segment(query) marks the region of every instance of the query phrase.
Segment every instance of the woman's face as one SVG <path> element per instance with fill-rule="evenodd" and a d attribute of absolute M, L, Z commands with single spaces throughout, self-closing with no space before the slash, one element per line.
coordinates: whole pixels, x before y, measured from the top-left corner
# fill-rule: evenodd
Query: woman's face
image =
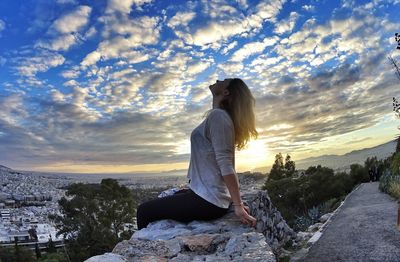
<path fill-rule="evenodd" d="M 215 84 L 209 86 L 210 91 L 212 92 L 213 96 L 219 96 L 224 94 L 224 90 L 226 90 L 227 86 L 228 86 L 230 81 L 233 80 L 230 78 L 228 78 L 222 81 L 218 80 L 217 80 Z"/>

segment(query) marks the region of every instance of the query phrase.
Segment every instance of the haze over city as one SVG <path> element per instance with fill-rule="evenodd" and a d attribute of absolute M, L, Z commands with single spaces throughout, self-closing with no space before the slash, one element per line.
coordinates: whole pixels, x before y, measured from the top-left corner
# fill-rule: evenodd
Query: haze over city
<path fill-rule="evenodd" d="M 399 27 L 400 0 L 372 1 L 245 1 L 154 1 L 150 0 L 100 1 L 61 0 L 53 1 L 0 1 L 0 164 L 16 169 L 58 172 L 156 172 L 188 169 L 190 153 L 190 133 L 203 119 L 203 114 L 212 107 L 212 96 L 208 87 L 218 80 L 235 77 L 243 79 L 256 98 L 256 120 L 259 138 L 250 142 L 246 150 L 236 152 L 236 171 L 241 172 L 272 164 L 276 153 L 290 154 L 294 160 L 326 154 L 340 154 L 385 143 L 397 137 L 399 121 L 393 113 L 391 99 L 398 94 L 398 80 L 386 56 L 400 57 L 393 35 Z"/>

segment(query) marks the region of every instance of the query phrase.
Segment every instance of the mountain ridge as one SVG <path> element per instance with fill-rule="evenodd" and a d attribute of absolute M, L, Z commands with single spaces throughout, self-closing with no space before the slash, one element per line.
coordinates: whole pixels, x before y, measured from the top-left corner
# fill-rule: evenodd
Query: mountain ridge
<path fill-rule="evenodd" d="M 363 164 L 365 160 L 369 157 L 375 156 L 379 159 L 383 159 L 391 155 L 395 151 L 397 140 L 395 139 L 379 145 L 367 148 L 353 150 L 349 152 L 342 155 L 331 154 L 312 157 L 302 159 L 298 160 L 294 160 L 296 164 L 296 169 L 306 169 L 310 166 L 314 166 L 319 165 L 324 166 L 335 169 L 344 169 L 348 168 L 352 164 L 358 163 L 359 164 Z M 265 166 L 252 170 L 255 172 L 269 172 L 271 166 Z"/>

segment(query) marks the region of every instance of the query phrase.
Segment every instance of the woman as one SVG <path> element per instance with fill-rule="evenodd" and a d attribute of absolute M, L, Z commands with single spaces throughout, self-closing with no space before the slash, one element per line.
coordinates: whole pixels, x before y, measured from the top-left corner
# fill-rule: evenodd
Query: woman
<path fill-rule="evenodd" d="M 139 230 L 145 227 L 151 222 L 163 219 L 171 219 L 186 223 L 195 220 L 211 220 L 219 218 L 226 214 L 231 203 L 234 207 L 235 213 L 242 223 L 255 227 L 256 219 L 250 215 L 249 207 L 244 205 L 241 199 L 237 175 L 234 168 L 235 152 L 235 147 L 239 150 L 244 148 L 250 137 L 256 138 L 258 134 L 255 128 L 254 106 L 255 100 L 246 84 L 239 78 L 232 78 L 219 81 L 209 87 L 213 97 L 212 109 L 208 111 L 206 119 L 191 132 L 191 155 L 188 173 L 189 183 L 189 188 L 178 192 L 173 195 L 148 201 L 139 206 L 137 212 L 137 222 Z"/>

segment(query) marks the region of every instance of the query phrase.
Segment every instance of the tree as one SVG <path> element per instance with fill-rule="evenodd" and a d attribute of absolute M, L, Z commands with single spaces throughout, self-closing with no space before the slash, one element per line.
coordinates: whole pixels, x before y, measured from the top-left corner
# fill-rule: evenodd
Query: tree
<path fill-rule="evenodd" d="M 27 248 L 22 246 L 18 246 L 16 242 L 14 247 L 1 247 L 0 245 L 0 261 L 3 262 L 20 262 L 31 261 L 35 261 L 35 256 L 34 252 Z"/>
<path fill-rule="evenodd" d="M 400 80 L 400 68 L 396 60 L 390 55 L 389 55 L 388 59 L 393 66 L 396 75 L 399 80 Z M 396 99 L 398 98 L 393 97 L 393 110 L 398 118 L 400 118 L 400 102 Z M 396 49 L 399 50 L 400 48 L 400 35 L 399 33 L 395 33 L 395 41 L 397 42 L 397 46 Z M 396 149 L 396 153 L 399 152 L 400 152 L 400 136 L 398 136 L 397 141 Z"/>
<path fill-rule="evenodd" d="M 55 253 L 47 253 L 43 255 L 39 260 L 38 258 L 38 262 L 68 262 L 68 260 L 64 254 L 62 253 L 57 252 Z"/>
<path fill-rule="evenodd" d="M 72 261 L 82 261 L 89 257 L 111 251 L 116 244 L 122 240 L 121 235 L 124 223 L 132 223 L 136 213 L 136 204 L 130 190 L 126 187 L 118 184 L 117 180 L 111 179 L 103 179 L 100 184 L 85 184 L 81 183 L 73 184 L 69 187 L 66 193 L 72 199 L 60 198 L 59 203 L 61 215 L 54 214 L 48 217 L 55 222 L 59 230 L 57 235 L 63 235 L 68 238 L 67 245 L 71 252 L 70 256 Z"/>
<path fill-rule="evenodd" d="M 275 157 L 275 161 L 272 167 L 268 177 L 268 180 L 278 180 L 283 178 L 284 176 L 284 170 L 283 157 L 281 153 L 277 153 Z"/>
<path fill-rule="evenodd" d="M 376 156 L 372 157 L 369 157 L 365 160 L 364 165 L 367 171 L 371 169 L 374 169 L 378 164 L 378 160 Z"/>
<path fill-rule="evenodd" d="M 369 182 L 369 178 L 368 171 L 365 167 L 359 164 L 352 164 L 350 167 L 350 176 L 353 180 L 353 183 L 356 184 L 367 182 Z"/>
<path fill-rule="evenodd" d="M 50 237 L 47 245 L 47 252 L 50 253 L 55 253 L 56 251 L 56 247 L 51 237 L 51 235 L 48 236 Z"/>
<path fill-rule="evenodd" d="M 291 158 L 289 154 L 287 154 L 285 161 L 285 166 L 284 164 L 285 172 L 287 177 L 291 177 L 295 172 L 296 171 L 295 168 L 295 162 L 291 160 Z"/>
<path fill-rule="evenodd" d="M 38 243 L 36 243 L 35 246 L 35 251 L 36 257 L 37 259 L 41 258 L 41 254 Z"/>

